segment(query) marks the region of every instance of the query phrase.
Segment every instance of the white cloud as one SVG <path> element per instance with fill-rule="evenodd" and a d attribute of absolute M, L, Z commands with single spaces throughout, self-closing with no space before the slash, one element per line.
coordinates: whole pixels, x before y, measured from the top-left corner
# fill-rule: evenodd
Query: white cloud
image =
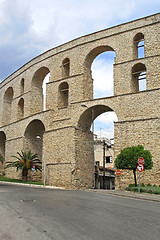
<path fill-rule="evenodd" d="M 113 139 L 114 137 L 114 125 L 113 125 L 109 128 L 102 128 L 100 129 L 101 130 L 95 131 L 95 135 L 97 135 L 99 139 L 100 138 L 104 138 Z"/>
<path fill-rule="evenodd" d="M 94 123 L 95 125 L 95 134 L 99 136 L 97 137 L 101 137 L 114 138 L 114 122 L 118 121 L 118 120 L 117 116 L 115 112 L 107 112 L 105 113 L 104 113 L 97 117 Z"/>
<path fill-rule="evenodd" d="M 113 65 L 112 61 L 107 60 L 107 59 L 108 58 L 104 59 L 99 58 L 98 60 L 95 59 L 94 63 L 93 61 L 92 72 L 92 77 L 94 80 L 94 97 L 97 98 L 109 96 L 113 95 Z"/>
<path fill-rule="evenodd" d="M 107 112 L 103 114 L 101 114 L 98 118 L 97 116 L 96 121 L 100 121 L 98 122 L 102 123 L 106 125 L 110 125 L 109 124 L 113 123 L 113 121 L 118 121 L 118 120 L 117 116 L 115 112 Z"/>
<path fill-rule="evenodd" d="M 83 35 L 90 33 L 128 21 L 158 12 L 160 8 L 159 1 L 155 0 L 150 1 L 148 0 L 130 1 L 126 0 L 98 0 L 83 0 L 79 1 L 71 0 L 45 0 L 29 0 L 25 1 L 21 0 L 0 0 L 0 53 L 1 57 L 0 62 L 0 79 L 5 77 L 34 57 L 51 48 Z M 111 77 L 110 76 L 109 72 L 107 78 Z M 110 89 L 109 84 L 108 87 Z"/>

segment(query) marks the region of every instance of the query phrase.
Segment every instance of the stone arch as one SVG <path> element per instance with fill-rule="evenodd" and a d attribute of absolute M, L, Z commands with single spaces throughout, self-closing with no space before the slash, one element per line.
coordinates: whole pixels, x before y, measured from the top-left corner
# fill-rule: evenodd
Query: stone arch
<path fill-rule="evenodd" d="M 144 34 L 143 34 L 140 32 L 136 34 L 133 40 L 133 46 L 134 44 L 133 49 L 134 59 L 144 58 L 145 57 L 144 46 Z"/>
<path fill-rule="evenodd" d="M 63 82 L 59 85 L 58 100 L 58 107 L 61 108 L 66 108 L 68 106 L 69 90 L 69 86 L 67 82 Z"/>
<path fill-rule="evenodd" d="M 43 82 L 46 76 L 46 75 L 50 73 L 50 70 L 46 67 L 42 67 L 38 69 L 33 76 L 31 86 L 31 97 L 30 101 L 31 109 L 31 113 L 34 113 L 43 111 L 43 87 L 42 89 Z"/>
<path fill-rule="evenodd" d="M 146 90 L 146 67 L 145 65 L 141 63 L 139 63 L 135 64 L 132 68 L 132 85 L 133 89 L 132 87 L 133 92 L 137 92 L 139 91 Z"/>
<path fill-rule="evenodd" d="M 99 46 L 91 50 L 87 55 L 85 59 L 84 66 L 84 74 L 85 94 L 85 98 L 88 99 L 93 99 L 93 82 L 92 75 L 91 66 L 95 58 L 102 53 L 109 51 L 112 51 L 116 53 L 114 49 L 112 47 L 105 45 L 101 46 Z"/>
<path fill-rule="evenodd" d="M 80 166 L 80 169 L 77 170 L 75 174 L 75 179 L 80 179 L 80 183 L 83 176 L 83 182 L 84 186 L 81 186 L 85 188 L 88 183 L 89 183 L 89 188 L 93 187 L 94 171 L 94 161 L 93 163 L 94 155 L 94 149 L 93 134 L 90 130 L 92 122 L 100 115 L 106 112 L 110 111 L 114 111 L 113 109 L 106 105 L 96 105 L 88 107 L 87 107 L 85 111 L 83 112 L 79 118 L 77 123 L 77 127 L 75 132 L 76 150 L 76 167 Z"/>
<path fill-rule="evenodd" d="M 34 153 L 37 153 L 40 159 L 42 159 L 42 155 L 43 141 L 43 135 L 45 131 L 45 127 L 42 121 L 37 119 L 36 119 L 32 121 L 28 124 L 28 125 L 25 130 L 24 137 L 24 151 L 26 151 L 30 150 Z"/>
<path fill-rule="evenodd" d="M 62 78 L 66 78 L 70 76 L 70 59 L 69 58 L 65 58 L 62 63 Z"/>
<path fill-rule="evenodd" d="M 17 116 L 18 119 L 20 119 L 24 117 L 24 100 L 25 99 L 21 98 L 20 99 L 18 102 Z"/>
<path fill-rule="evenodd" d="M 10 123 L 12 112 L 12 104 L 14 92 L 12 87 L 9 87 L 5 92 L 3 99 L 3 116 L 2 121 L 4 125 L 5 123 L 5 125 Z"/>
<path fill-rule="evenodd" d="M 3 157 L 5 160 L 5 152 L 6 138 L 6 134 L 2 131 L 0 131 L 0 153 Z"/>
<path fill-rule="evenodd" d="M 97 105 L 86 109 L 82 115 L 80 116 L 77 127 L 81 129 L 84 132 L 89 132 L 90 130 L 91 125 L 94 120 L 100 115 L 106 112 L 110 111 L 114 111 L 114 110 L 107 106 L 103 105 Z"/>
<path fill-rule="evenodd" d="M 20 94 L 23 94 L 24 92 L 24 78 L 22 78 L 20 84 Z"/>

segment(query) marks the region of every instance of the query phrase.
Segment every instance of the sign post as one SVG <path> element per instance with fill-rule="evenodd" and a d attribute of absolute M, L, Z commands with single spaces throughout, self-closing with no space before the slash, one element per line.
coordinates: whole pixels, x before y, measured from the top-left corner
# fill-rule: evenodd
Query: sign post
<path fill-rule="evenodd" d="M 141 173 L 144 169 L 144 165 L 143 164 L 139 164 L 137 165 L 137 169 L 139 172 L 139 186 L 138 193 L 140 193 L 140 177 Z M 140 159 L 139 157 L 138 161 Z M 144 160 L 144 159 L 143 158 L 143 160 Z M 143 161 L 143 163 L 144 163 L 144 162 Z"/>
<path fill-rule="evenodd" d="M 116 173 L 119 177 L 119 189 L 120 187 L 120 179 L 121 171 L 119 170 L 117 170 Z"/>
<path fill-rule="evenodd" d="M 31 186 L 33 172 L 35 169 L 35 165 L 32 165 L 31 171 L 32 169 L 31 177 L 30 184 Z"/>

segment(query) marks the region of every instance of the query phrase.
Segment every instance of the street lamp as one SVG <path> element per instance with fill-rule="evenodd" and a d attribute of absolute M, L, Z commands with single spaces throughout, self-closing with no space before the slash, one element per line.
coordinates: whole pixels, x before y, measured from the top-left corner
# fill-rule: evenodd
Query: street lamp
<path fill-rule="evenodd" d="M 36 140 L 37 139 L 41 140 L 44 146 L 43 159 L 44 157 L 44 172 L 43 170 L 44 176 L 44 181 L 43 184 L 45 188 L 45 182 L 46 178 L 45 174 L 46 176 L 45 172 L 46 168 L 45 160 L 45 156 L 46 146 L 45 141 L 43 141 L 43 140 L 40 136 L 36 136 Z"/>
<path fill-rule="evenodd" d="M 93 133 L 92 142 L 92 189 L 94 189 L 94 109 L 93 108 L 91 109 L 92 113 L 91 111 L 92 115 L 92 135 Z M 84 105 L 86 104 L 81 104 L 81 106 L 86 108 L 89 109 L 88 106 Z"/>

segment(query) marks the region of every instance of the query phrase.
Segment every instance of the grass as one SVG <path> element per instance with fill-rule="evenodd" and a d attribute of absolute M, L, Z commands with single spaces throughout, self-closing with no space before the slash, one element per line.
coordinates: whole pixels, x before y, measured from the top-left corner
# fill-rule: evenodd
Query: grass
<path fill-rule="evenodd" d="M 160 186 L 155 185 L 155 184 L 153 185 L 149 184 L 145 185 L 142 183 L 140 188 L 140 192 L 153 194 L 157 194 L 160 195 Z M 129 187 L 128 186 L 125 190 L 129 191 L 138 192 L 139 186 L 135 187 L 135 186 L 134 184 L 130 184 Z"/>
<path fill-rule="evenodd" d="M 43 183 L 41 182 L 32 182 L 28 181 L 26 182 L 22 182 L 22 180 L 21 179 L 7 178 L 9 177 L 0 176 L 0 181 L 10 182 L 19 183 L 32 184 L 39 185 L 43 185 Z"/>

